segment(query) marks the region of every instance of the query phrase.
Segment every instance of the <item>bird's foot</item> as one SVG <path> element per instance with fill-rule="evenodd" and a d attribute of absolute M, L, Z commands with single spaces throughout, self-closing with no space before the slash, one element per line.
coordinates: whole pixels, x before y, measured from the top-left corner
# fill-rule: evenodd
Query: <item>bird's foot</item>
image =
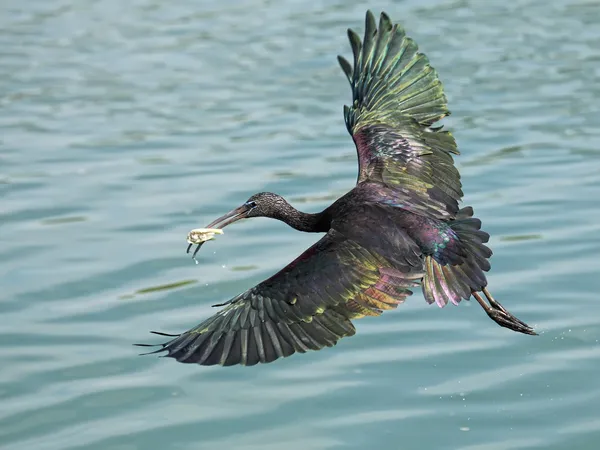
<path fill-rule="evenodd" d="M 532 328 L 522 321 L 516 317 L 505 310 L 501 310 L 493 308 L 488 311 L 486 311 L 489 317 L 502 327 L 505 327 L 517 332 L 532 335 L 538 335 Z"/>
<path fill-rule="evenodd" d="M 489 306 L 477 292 L 473 292 L 472 294 L 484 309 L 490 318 L 495 321 L 499 325 L 508 328 L 514 331 L 530 335 L 537 335 L 533 328 L 528 325 L 513 315 L 507 310 L 497 301 L 492 297 L 488 290 L 484 287 L 483 291 L 489 303 Z"/>

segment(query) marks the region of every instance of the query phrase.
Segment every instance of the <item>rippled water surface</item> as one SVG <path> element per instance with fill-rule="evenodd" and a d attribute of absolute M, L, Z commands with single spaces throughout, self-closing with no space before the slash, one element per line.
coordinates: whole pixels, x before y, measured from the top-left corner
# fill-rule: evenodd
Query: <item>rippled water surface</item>
<path fill-rule="evenodd" d="M 600 261 L 600 82 L 600 5 L 597 1 L 384 1 L 370 4 L 354 1 L 119 1 L 9 0 L 2 3 L 0 21 L 0 447 L 4 449 L 316 449 L 597 449 L 600 438 Z M 441 74 L 453 115 L 445 121 L 459 141 L 466 204 L 472 204 L 494 238 L 490 289 L 508 308 L 540 331 L 539 338 L 520 335 L 494 325 L 476 303 L 440 309 L 425 304 L 420 291 L 394 312 L 357 322 L 358 334 L 329 349 L 250 368 L 198 367 L 153 357 L 138 357 L 134 342 L 162 342 L 147 331 L 182 332 L 214 312 L 210 305 L 227 299 L 271 275 L 319 238 L 262 218 L 232 227 L 226 236 L 206 246 L 197 266 L 185 253 L 185 234 L 239 204 L 256 191 L 279 191 L 300 209 L 316 213 L 355 184 L 356 152 L 343 124 L 342 107 L 351 94 L 334 56 L 350 54 L 345 28 L 362 30 L 365 9 L 384 10 L 403 23 Z"/>

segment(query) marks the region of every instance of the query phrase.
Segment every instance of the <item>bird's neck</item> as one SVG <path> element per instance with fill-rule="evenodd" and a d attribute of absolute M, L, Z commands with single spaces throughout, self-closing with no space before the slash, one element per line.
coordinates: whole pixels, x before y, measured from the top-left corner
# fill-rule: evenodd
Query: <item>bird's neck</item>
<path fill-rule="evenodd" d="M 329 231 L 330 225 L 329 221 L 326 218 L 324 212 L 313 214 L 301 212 L 290 205 L 286 205 L 288 206 L 278 214 L 275 218 L 287 224 L 294 229 L 305 232 L 325 232 Z"/>

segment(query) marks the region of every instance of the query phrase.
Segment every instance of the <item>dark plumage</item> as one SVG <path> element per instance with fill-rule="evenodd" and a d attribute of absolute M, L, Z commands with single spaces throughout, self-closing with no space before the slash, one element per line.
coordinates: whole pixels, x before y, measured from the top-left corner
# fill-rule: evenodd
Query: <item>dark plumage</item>
<path fill-rule="evenodd" d="M 449 113 L 441 82 L 426 56 L 417 51 L 417 45 L 382 12 L 378 28 L 373 15 L 368 11 L 363 42 L 352 30 L 348 33 L 354 56 L 352 65 L 341 56 L 339 62 L 352 87 L 352 106 L 344 108 L 346 126 L 356 145 L 359 162 L 359 173 L 356 187 L 319 214 L 308 214 L 297 211 L 280 196 L 270 193 L 256 194 L 241 206 L 210 224 L 208 228 L 221 227 L 243 218 L 268 217 L 280 220 L 301 231 L 326 233 L 320 240 L 278 273 L 225 303 L 223 309 L 197 326 L 165 343 L 157 350 L 181 362 L 208 365 L 254 364 L 333 345 L 341 338 L 356 333 L 351 320 L 367 316 L 375 316 L 400 304 L 420 285 L 427 302 L 443 307 L 449 302 L 456 304 L 473 296 L 492 319 L 502 326 L 521 333 L 535 334 L 531 328 L 504 309 L 488 292 L 485 272 L 490 269 L 489 258 L 493 253 L 485 244 L 490 236 L 481 229 L 481 220 L 474 218 L 472 207 L 458 208 L 463 195 L 459 173 L 453 163 L 453 155 L 459 155 L 452 133 L 431 126 Z"/>

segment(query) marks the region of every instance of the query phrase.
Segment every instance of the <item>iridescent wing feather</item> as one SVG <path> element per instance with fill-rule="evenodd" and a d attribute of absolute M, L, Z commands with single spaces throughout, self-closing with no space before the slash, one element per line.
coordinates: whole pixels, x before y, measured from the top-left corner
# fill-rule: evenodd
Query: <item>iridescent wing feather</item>
<path fill-rule="evenodd" d="M 347 128 L 356 145 L 359 159 L 358 183 L 370 181 L 380 183 L 395 193 L 398 205 L 417 213 L 431 217 L 443 219 L 454 218 L 458 210 L 458 202 L 463 196 L 459 173 L 454 165 L 452 154 L 459 154 L 456 143 L 451 133 L 431 126 L 437 121 L 450 114 L 442 85 L 426 56 L 418 52 L 418 48 L 414 41 L 407 36 L 400 25 L 392 23 L 386 14 L 382 12 L 378 28 L 372 13 L 367 11 L 363 43 L 353 30 L 347 30 L 354 56 L 353 65 L 339 55 L 338 60 L 351 85 L 353 100 L 351 107 L 345 106 L 344 112 Z"/>
<path fill-rule="evenodd" d="M 350 320 L 369 315 L 379 315 L 385 310 L 394 308 L 412 293 L 409 288 L 418 286 L 423 274 L 421 261 L 419 270 L 414 269 L 415 262 L 406 262 L 403 267 L 393 266 L 384 258 L 332 229 L 325 236 L 277 274 L 230 300 L 222 310 L 197 326 L 165 343 L 155 353 L 166 351 L 166 356 L 174 358 L 179 362 L 206 365 L 251 365 L 271 362 L 278 358 L 335 345 L 341 337 L 355 335 L 355 329 Z M 417 249 L 409 254 L 420 259 Z M 405 245 L 414 245 L 408 239 Z"/>

